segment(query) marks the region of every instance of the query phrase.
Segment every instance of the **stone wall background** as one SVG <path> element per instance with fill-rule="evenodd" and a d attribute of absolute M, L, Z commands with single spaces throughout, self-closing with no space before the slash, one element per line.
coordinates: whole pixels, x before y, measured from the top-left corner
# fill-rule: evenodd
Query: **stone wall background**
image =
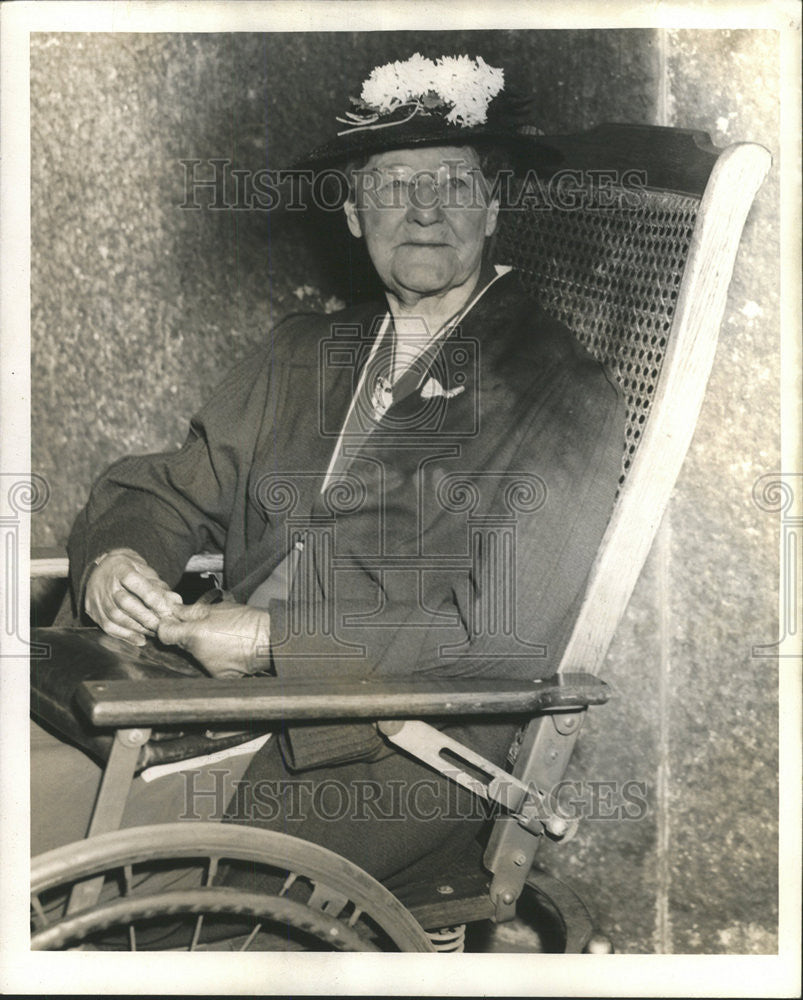
<path fill-rule="evenodd" d="M 772 31 L 506 31 L 251 35 L 39 34 L 31 39 L 32 305 L 32 469 L 50 482 L 52 500 L 33 520 L 33 546 L 61 546 L 95 476 L 121 454 L 172 449 L 183 439 L 187 419 L 221 377 L 281 317 L 300 308 L 330 308 L 359 293 L 341 243 L 325 252 L 307 220 L 263 212 L 182 210 L 185 159 L 230 158 L 239 169 L 280 168 L 318 141 L 359 81 L 378 63 L 421 53 L 480 52 L 490 63 L 518 67 L 516 83 L 537 95 L 539 123 L 546 131 L 573 131 L 606 121 L 649 122 L 707 130 L 718 145 L 750 138 L 771 148 L 775 165 L 749 216 L 734 275 L 714 370 L 695 438 L 661 529 L 602 673 L 617 692 L 613 703 L 591 714 L 569 777 L 579 781 L 644 782 L 647 809 L 639 820 L 611 821 L 604 786 L 597 786 L 598 807 L 572 843 L 545 851 L 543 861 L 574 880 L 622 953 L 771 953 L 777 949 L 777 676 L 774 660 L 751 657 L 752 645 L 771 642 L 777 634 L 777 524 L 751 500 L 754 480 L 779 468 L 778 38 Z M 36 585 L 33 617 L 44 622 L 54 586 Z"/>

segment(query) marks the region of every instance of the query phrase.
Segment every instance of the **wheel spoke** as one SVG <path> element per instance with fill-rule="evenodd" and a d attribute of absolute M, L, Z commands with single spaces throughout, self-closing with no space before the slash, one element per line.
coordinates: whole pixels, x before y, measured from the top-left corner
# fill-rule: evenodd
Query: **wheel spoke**
<path fill-rule="evenodd" d="M 191 951 L 195 951 L 199 940 L 203 922 L 204 914 L 200 914 L 197 918 L 193 935 L 189 949 Z"/>
<path fill-rule="evenodd" d="M 297 874 L 293 872 L 290 872 L 281 889 L 279 893 L 280 896 L 284 896 L 288 892 L 290 888 L 297 879 Z"/>
<path fill-rule="evenodd" d="M 32 897 L 31 903 L 36 915 L 37 920 L 39 921 L 40 927 L 48 926 L 50 922 L 42 905 L 38 894 L 33 894 Z"/>
<path fill-rule="evenodd" d="M 245 952 L 256 937 L 262 926 L 262 922 L 258 922 L 244 943 L 239 950 Z"/>
<path fill-rule="evenodd" d="M 211 886 L 218 871 L 219 857 L 217 856 L 209 856 L 209 865 L 207 871 L 206 885 Z"/>
<path fill-rule="evenodd" d="M 132 865 L 128 864 L 123 866 L 124 886 L 124 895 L 127 896 L 131 894 L 133 882 L 133 870 Z"/>

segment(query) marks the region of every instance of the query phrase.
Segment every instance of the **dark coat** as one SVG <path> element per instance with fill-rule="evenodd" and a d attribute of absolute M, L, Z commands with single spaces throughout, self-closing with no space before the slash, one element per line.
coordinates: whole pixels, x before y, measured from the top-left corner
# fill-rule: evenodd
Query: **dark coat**
<path fill-rule="evenodd" d="M 297 537 L 304 541 L 291 599 L 271 602 L 271 648 L 277 675 L 326 674 L 528 677 L 545 676 L 556 669 L 614 500 L 624 441 L 624 403 L 614 381 L 569 332 L 520 291 L 514 274 L 498 279 L 429 360 L 427 376 L 457 394 L 422 398 L 418 379 L 412 379 L 378 424 L 354 411 L 336 483 L 321 497 L 321 486 L 361 368 L 385 311 L 373 304 L 330 315 L 295 315 L 278 326 L 265 346 L 233 370 L 191 424 L 188 439 L 178 453 L 122 458 L 98 481 L 72 532 L 69 549 L 74 588 L 92 559 L 112 547 L 133 547 L 173 586 L 191 554 L 213 546 L 225 552 L 225 586 L 243 602 L 283 559 Z M 473 738 L 474 745 L 498 758 L 509 726 L 471 727 L 500 738 Z M 299 762 L 307 758 L 294 738 Z M 356 734 L 367 727 L 337 727 Z"/>

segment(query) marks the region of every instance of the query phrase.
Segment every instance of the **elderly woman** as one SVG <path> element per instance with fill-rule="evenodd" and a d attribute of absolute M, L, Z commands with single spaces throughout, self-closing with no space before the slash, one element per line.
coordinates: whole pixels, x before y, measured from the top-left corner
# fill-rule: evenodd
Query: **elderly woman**
<path fill-rule="evenodd" d="M 294 316 L 278 326 L 259 353 L 234 370 L 194 420 L 179 452 L 119 460 L 96 484 L 70 538 L 73 589 L 80 608 L 111 636 L 140 645 L 150 636 L 188 651 L 214 676 L 272 671 L 277 678 L 330 676 L 537 677 L 555 671 L 616 493 L 625 409 L 614 383 L 569 332 L 522 292 L 512 269 L 492 266 L 486 251 L 501 209 L 489 164 L 499 149 L 526 155 L 531 163 L 550 153 L 542 141 L 521 134 L 506 120 L 503 72 L 476 58 L 413 59 L 375 69 L 333 141 L 311 153 L 302 165 L 316 169 L 348 164 L 349 192 L 344 208 L 348 229 L 365 247 L 384 288 L 384 299 L 336 314 Z M 469 848 L 483 825 L 481 812 L 441 776 L 382 742 L 373 725 L 288 726 L 256 753 L 228 809 L 227 820 L 278 829 L 326 845 L 391 883 L 440 871 L 446 859 Z M 213 545 L 225 552 L 225 599 L 186 607 L 172 590 L 190 554 Z M 448 725 L 449 733 L 497 763 L 504 764 L 518 720 Z"/>

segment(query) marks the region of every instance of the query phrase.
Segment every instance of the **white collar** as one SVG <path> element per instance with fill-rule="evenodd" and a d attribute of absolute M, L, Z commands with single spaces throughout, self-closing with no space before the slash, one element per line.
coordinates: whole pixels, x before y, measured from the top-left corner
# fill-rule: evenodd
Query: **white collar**
<path fill-rule="evenodd" d="M 388 332 L 391 322 L 391 315 L 388 311 L 376 336 L 367 360 L 362 369 L 359 380 L 331 457 L 329 465 L 321 489 L 322 494 L 329 484 L 334 465 L 342 447 L 343 433 L 352 415 L 356 400 L 363 389 L 366 374 L 375 355 Z M 434 336 L 421 346 L 421 350 L 410 358 L 410 365 L 436 340 L 448 337 L 490 287 L 500 278 L 512 270 L 511 265 L 499 265 L 494 265 L 496 273 L 454 318 L 443 325 Z"/>
<path fill-rule="evenodd" d="M 419 342 L 419 347 L 408 355 L 408 363 L 405 370 L 409 368 L 421 354 L 425 352 L 431 344 L 450 335 L 467 314 L 477 303 L 491 286 L 500 278 L 512 270 L 511 265 L 501 265 L 495 264 L 494 268 L 496 272 L 495 276 L 480 289 L 459 312 L 456 316 L 449 320 L 434 334 L 427 339 L 421 338 Z M 377 334 L 368 359 L 368 363 L 364 366 L 357 392 L 358 394 L 362 387 L 364 374 L 388 332 L 392 319 L 390 310 L 385 316 L 381 327 Z"/>

